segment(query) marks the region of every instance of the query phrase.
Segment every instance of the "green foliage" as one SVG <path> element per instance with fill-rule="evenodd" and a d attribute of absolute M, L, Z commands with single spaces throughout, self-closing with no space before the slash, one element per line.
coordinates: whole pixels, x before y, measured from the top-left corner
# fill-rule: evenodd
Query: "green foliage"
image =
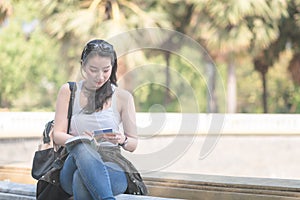
<path fill-rule="evenodd" d="M 282 53 L 279 60 L 269 71 L 267 76 L 268 92 L 268 107 L 270 113 L 298 113 L 300 110 L 300 98 L 299 91 L 300 87 L 293 84 L 291 77 L 287 70 L 287 66 L 291 56 L 291 52 L 287 52 Z M 261 106 L 261 102 L 262 84 L 260 80 L 260 74 L 256 71 L 254 71 L 252 64 L 246 61 L 239 64 L 243 66 L 237 68 L 237 77 L 239 77 L 237 85 L 238 87 L 238 107 L 237 112 L 246 113 L 263 113 L 263 110 Z"/>
<path fill-rule="evenodd" d="M 286 66 L 288 65 L 292 52 L 290 51 L 284 51 L 278 58 L 279 61 L 271 68 L 268 74 L 269 80 L 268 78 L 268 82 L 269 94 L 268 92 L 269 100 L 268 102 L 269 106 L 270 112 L 275 113 L 294 113 L 299 112 L 299 108 L 300 104 L 299 100 L 299 86 L 294 85 L 291 77 Z"/>
<path fill-rule="evenodd" d="M 0 69 L 1 84 L 0 87 L 0 106 L 4 108 L 21 110 L 54 109 L 54 103 L 56 98 L 57 88 L 65 78 L 64 70 L 61 71 L 58 60 L 58 52 L 59 46 L 41 31 L 40 27 L 37 20 L 33 15 L 25 13 L 31 10 L 33 5 L 31 1 L 27 2 L 19 2 L 14 4 L 14 14 L 9 20 L 7 24 L 0 29 L 0 39 L 1 43 L 0 48 L 0 60 L 1 58 Z M 30 34 L 26 34 L 23 29 L 24 25 L 34 22 L 37 24 L 32 23 L 34 28 Z"/>
<path fill-rule="evenodd" d="M 160 56 L 155 56 L 149 57 L 147 63 L 152 63 L 142 67 L 142 69 L 138 70 L 137 75 L 134 76 L 139 87 L 135 89 L 134 94 L 135 100 L 137 107 L 137 111 L 144 112 L 148 111 L 155 112 L 160 112 L 164 111 L 171 112 L 188 112 L 192 113 L 196 112 L 206 112 L 207 86 L 204 64 L 197 52 L 194 52 L 190 49 L 185 49 L 193 56 L 198 56 L 199 64 L 200 65 L 194 66 L 184 58 L 178 55 L 172 54 L 170 58 L 170 67 L 169 71 L 170 75 L 170 81 L 169 86 L 167 86 L 166 79 L 166 61 L 164 56 L 164 52 L 159 51 L 155 52 Z M 167 96 L 167 87 L 170 93 L 169 99 Z M 154 50 L 145 50 L 153 53 Z"/>
<path fill-rule="evenodd" d="M 180 112 L 180 106 L 175 94 L 171 95 L 171 101 L 166 105 L 164 105 L 165 97 L 166 92 L 167 88 L 161 85 L 153 84 L 155 83 L 151 83 L 148 85 L 146 85 L 140 88 L 139 89 L 135 94 L 135 100 L 137 107 L 138 112 Z"/>
<path fill-rule="evenodd" d="M 262 86 L 260 75 L 253 69 L 253 65 L 249 62 L 243 62 L 238 64 L 240 65 L 236 70 L 236 76 L 238 77 L 237 82 L 237 112 L 242 113 L 262 113 L 263 111 L 261 104 L 261 100 Z"/>
<path fill-rule="evenodd" d="M 291 106 L 290 113 L 300 113 L 300 86 L 298 85 L 296 85 L 292 91 L 291 95 L 290 93 L 291 100 L 290 104 Z"/>

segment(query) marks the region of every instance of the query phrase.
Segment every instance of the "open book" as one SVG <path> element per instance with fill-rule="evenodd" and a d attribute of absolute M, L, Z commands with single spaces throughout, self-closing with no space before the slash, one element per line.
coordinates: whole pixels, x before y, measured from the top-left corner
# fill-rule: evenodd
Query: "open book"
<path fill-rule="evenodd" d="M 69 139 L 65 142 L 65 144 L 67 148 L 79 143 L 86 143 L 91 144 L 91 143 L 93 140 L 93 138 L 89 136 L 85 135 L 81 135 L 79 136 L 75 136 Z"/>

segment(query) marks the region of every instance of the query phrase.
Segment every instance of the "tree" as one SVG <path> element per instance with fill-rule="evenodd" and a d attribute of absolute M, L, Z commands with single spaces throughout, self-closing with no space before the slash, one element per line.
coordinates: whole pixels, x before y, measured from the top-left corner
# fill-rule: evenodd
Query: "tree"
<path fill-rule="evenodd" d="M 294 57 L 291 61 L 289 67 L 290 71 L 296 71 L 291 69 L 294 67 L 299 69 L 297 65 L 297 59 L 299 50 L 300 42 L 299 36 L 300 32 L 300 23 L 296 21 L 300 16 L 300 2 L 293 0 L 289 0 L 291 1 L 287 1 L 287 5 L 285 6 L 285 10 L 273 9 L 270 12 L 277 16 L 271 19 L 263 18 L 267 26 L 271 26 L 275 21 L 272 19 L 276 19 L 276 29 L 278 29 L 276 39 L 271 42 L 268 46 L 260 50 L 253 50 L 259 52 L 254 54 L 254 65 L 256 70 L 261 74 L 263 85 L 263 98 L 262 96 L 264 111 L 266 113 L 268 112 L 267 101 L 267 80 L 266 75 L 268 71 L 269 67 L 273 66 L 273 65 L 279 58 L 280 53 L 286 49 L 287 45 L 290 45 L 290 48 L 294 49 L 295 52 Z M 261 38 L 261 33 L 258 32 L 256 36 L 260 35 Z M 295 76 L 291 76 L 296 80 Z"/>
<path fill-rule="evenodd" d="M 195 37 L 197 37 L 199 41 L 203 41 L 203 43 L 213 57 L 217 60 L 224 60 L 228 63 L 227 92 L 228 100 L 227 102 L 228 112 L 235 112 L 236 102 L 235 91 L 236 79 L 234 74 L 235 70 L 235 60 L 246 55 L 247 52 L 253 52 L 253 49 L 263 49 L 270 45 L 270 43 L 276 39 L 278 34 L 278 23 L 281 16 L 285 13 L 287 4 L 281 1 L 261 1 L 249 0 L 251 1 L 236 0 L 229 3 L 226 1 L 204 1 L 206 0 L 200 2 L 195 9 L 195 15 L 192 21 L 190 33 L 194 33 Z"/>
<path fill-rule="evenodd" d="M 195 8 L 199 2 L 195 1 L 161 1 L 161 6 L 168 14 L 168 18 L 171 22 L 172 26 L 172 29 L 183 34 L 186 34 L 193 37 L 193 38 L 197 38 L 193 31 L 189 31 L 191 28 L 191 23 L 193 19 L 194 13 Z M 197 55 L 199 59 L 199 63 L 204 62 L 207 69 L 206 72 L 208 85 L 206 89 L 207 93 L 206 92 L 207 105 L 206 112 L 218 112 L 218 107 L 216 91 L 215 82 L 216 77 L 216 73 L 215 66 L 213 66 L 211 58 L 206 54 L 202 52 L 193 52 L 193 48 L 189 53 Z M 181 41 L 177 41 L 176 34 L 170 36 L 160 45 L 164 46 L 168 45 L 173 47 L 171 48 L 178 51 L 184 47 Z M 170 65 L 166 64 L 166 82 L 168 86 L 170 78 L 169 71 L 169 66 Z M 165 99 L 168 99 L 170 95 L 168 88 L 166 91 L 166 95 Z M 167 54 L 166 59 L 166 63 L 169 63 L 170 55 Z M 176 12 L 173 11 L 176 10 Z"/>
<path fill-rule="evenodd" d="M 6 41 L 0 44 L 0 57 L 1 61 L 0 66 L 0 75 L 1 79 L 0 90 L 0 107 L 2 108 L 11 109 L 13 106 L 23 110 L 31 110 L 43 108 L 53 109 L 53 102 L 55 102 L 57 89 L 57 85 L 60 85 L 65 78 L 60 78 L 66 74 L 60 72 L 60 66 L 57 60 L 57 56 L 55 43 L 43 34 L 36 23 L 31 32 L 24 32 L 24 25 L 29 24 L 36 19 L 37 10 L 33 7 L 33 1 L 29 1 L 25 2 L 14 2 L 13 6 L 14 10 L 14 14 L 10 15 L 6 25 L 1 28 L 0 37 L 0 41 Z"/>
<path fill-rule="evenodd" d="M 76 77 L 77 71 L 75 67 L 78 63 L 78 59 L 80 51 L 74 51 L 74 49 L 81 49 L 82 45 L 88 40 L 92 38 L 107 38 L 108 36 L 115 35 L 123 31 L 126 31 L 131 28 L 138 28 L 146 25 L 150 26 L 154 26 L 161 21 L 161 17 L 156 14 L 149 11 L 149 8 L 147 8 L 148 2 L 120 0 L 121 1 L 111 0 L 100 1 L 96 0 L 70 1 L 50 0 L 41 1 L 41 10 L 43 13 L 43 22 L 45 25 L 44 30 L 50 35 L 56 37 L 58 41 L 62 44 L 62 54 L 68 66 L 68 70 L 72 77 Z M 146 12 L 141 8 L 146 8 Z"/>

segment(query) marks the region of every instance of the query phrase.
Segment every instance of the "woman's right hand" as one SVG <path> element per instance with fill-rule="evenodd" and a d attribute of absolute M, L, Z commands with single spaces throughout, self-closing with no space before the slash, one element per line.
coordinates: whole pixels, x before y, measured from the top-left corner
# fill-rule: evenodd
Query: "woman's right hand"
<path fill-rule="evenodd" d="M 119 133 L 104 133 L 100 134 L 94 135 L 94 138 L 98 141 L 106 141 L 110 142 L 114 144 L 118 144 L 120 139 L 123 136 Z"/>
<path fill-rule="evenodd" d="M 93 137 L 94 134 L 91 132 L 87 130 L 83 132 L 83 135 L 87 135 L 88 136 Z"/>

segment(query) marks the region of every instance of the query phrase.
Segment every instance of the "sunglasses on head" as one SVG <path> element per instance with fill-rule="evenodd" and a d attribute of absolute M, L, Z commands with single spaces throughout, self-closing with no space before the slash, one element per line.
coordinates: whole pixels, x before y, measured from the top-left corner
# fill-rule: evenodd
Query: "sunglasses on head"
<path fill-rule="evenodd" d="M 108 52 L 112 52 L 114 51 L 113 46 L 105 41 L 101 40 L 94 40 L 96 41 L 92 41 L 87 44 L 86 47 L 89 50 L 98 50 Z"/>

